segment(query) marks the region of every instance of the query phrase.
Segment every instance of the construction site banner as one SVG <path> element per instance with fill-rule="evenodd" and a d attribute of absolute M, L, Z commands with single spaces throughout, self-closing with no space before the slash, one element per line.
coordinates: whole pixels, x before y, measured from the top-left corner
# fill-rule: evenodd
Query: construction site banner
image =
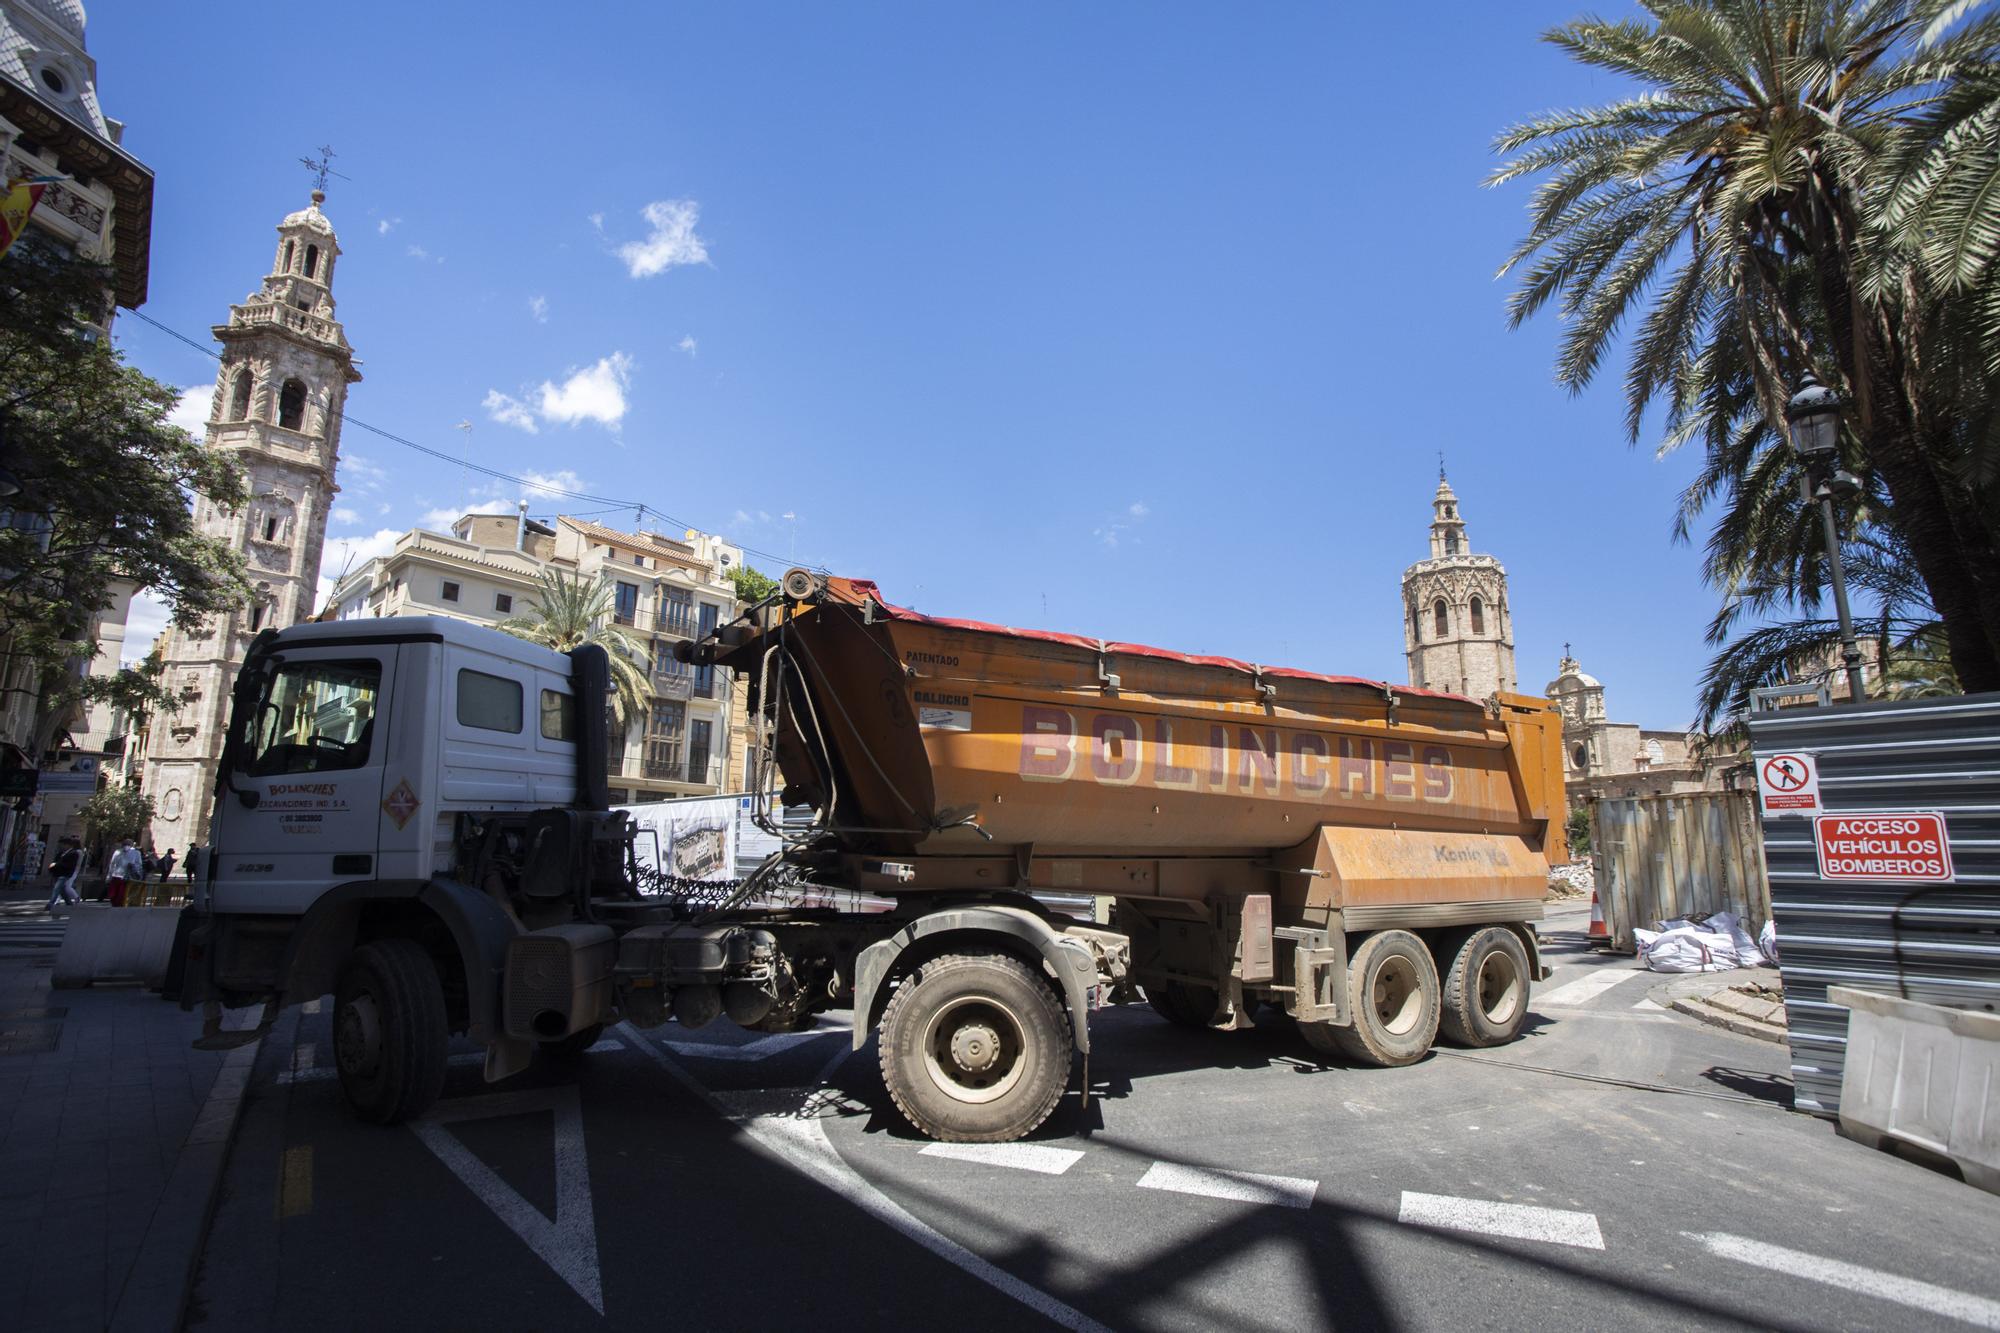
<path fill-rule="evenodd" d="M 639 831 L 634 848 L 639 864 L 679 878 L 710 880 L 736 879 L 736 832 L 739 798 L 730 796 L 646 803 L 616 807 L 631 816 Z"/>

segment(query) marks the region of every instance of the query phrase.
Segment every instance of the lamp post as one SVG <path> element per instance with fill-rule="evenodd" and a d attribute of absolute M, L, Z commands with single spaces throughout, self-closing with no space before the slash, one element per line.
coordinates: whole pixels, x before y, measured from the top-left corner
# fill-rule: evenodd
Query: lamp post
<path fill-rule="evenodd" d="M 1866 699 L 1861 656 L 1852 624 L 1833 504 L 1835 493 L 1853 493 L 1860 484 L 1836 465 L 1842 403 L 1836 392 L 1821 385 L 1809 370 L 1785 409 L 1791 447 L 1807 469 L 1808 480 L 1814 485 L 1809 498 L 1819 502 L 1842 643 L 1842 659 L 1849 686 L 1850 702 L 1859 703 Z"/>

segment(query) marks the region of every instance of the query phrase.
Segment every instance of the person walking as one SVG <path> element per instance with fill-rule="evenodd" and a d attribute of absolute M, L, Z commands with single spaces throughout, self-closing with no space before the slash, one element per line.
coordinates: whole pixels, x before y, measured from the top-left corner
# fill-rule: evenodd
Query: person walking
<path fill-rule="evenodd" d="M 107 867 L 107 894 L 112 906 L 124 906 L 128 889 L 134 881 L 140 877 L 142 870 L 141 858 L 134 840 L 127 836 L 120 844 L 109 860 Z"/>
<path fill-rule="evenodd" d="M 190 886 L 194 885 L 204 854 L 204 849 L 202 845 L 196 844 L 191 846 L 184 863 L 184 872 Z"/>
<path fill-rule="evenodd" d="M 50 866 L 54 881 L 46 910 L 53 911 L 60 900 L 73 904 L 81 901 L 75 885 L 81 871 L 83 858 L 79 839 L 66 835 L 59 842 L 60 850 Z"/>
<path fill-rule="evenodd" d="M 159 864 L 159 876 L 163 883 L 171 878 L 176 860 L 176 850 L 170 847 L 162 857 Z"/>

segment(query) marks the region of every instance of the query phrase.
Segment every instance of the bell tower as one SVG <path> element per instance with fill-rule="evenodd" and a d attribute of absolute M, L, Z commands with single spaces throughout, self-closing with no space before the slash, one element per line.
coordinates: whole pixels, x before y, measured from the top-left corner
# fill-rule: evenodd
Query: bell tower
<path fill-rule="evenodd" d="M 1504 569 L 1493 556 L 1472 553 L 1456 496 L 1441 466 L 1429 534 L 1430 556 L 1407 568 L 1402 579 L 1407 660 L 1411 685 L 1484 699 L 1497 692 L 1511 693 L 1517 690 L 1511 614 Z"/>
<path fill-rule="evenodd" d="M 230 687 L 256 632 L 298 624 L 313 615 L 327 520 L 333 504 L 341 420 L 348 386 L 362 378 L 335 311 L 332 283 L 340 251 L 334 229 L 320 209 L 325 192 L 315 188 L 309 205 L 280 221 L 271 272 L 212 334 L 224 347 L 205 431 L 207 448 L 230 453 L 245 472 L 248 496 L 234 511 L 197 499 L 194 516 L 198 528 L 242 554 L 253 592 L 246 604 L 193 632 L 171 627 L 163 644 L 166 686 L 188 697 L 176 711 L 153 721 L 146 754 L 144 789 L 154 802 L 153 842 L 161 851 L 207 842 L 214 777 L 227 718 Z"/>

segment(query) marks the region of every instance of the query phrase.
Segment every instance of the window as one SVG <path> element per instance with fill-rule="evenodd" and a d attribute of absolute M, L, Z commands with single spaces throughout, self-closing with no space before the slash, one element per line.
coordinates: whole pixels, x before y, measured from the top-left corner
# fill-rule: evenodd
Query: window
<path fill-rule="evenodd" d="M 1446 602 L 1440 598 L 1434 603 L 1433 612 L 1435 637 L 1442 639 L 1449 635 L 1449 614 Z"/>
<path fill-rule="evenodd" d="M 512 609 L 512 598 L 510 594 L 496 592 L 494 600 L 494 610 L 499 613 L 510 613 Z"/>
<path fill-rule="evenodd" d="M 679 737 L 682 733 L 685 720 L 685 705 L 675 701 L 655 700 L 651 706 L 648 722 L 648 736 L 662 736 Z"/>
<path fill-rule="evenodd" d="M 709 782 L 708 774 L 712 728 L 712 723 L 706 720 L 695 720 L 690 724 L 688 751 L 688 781 L 698 783 Z"/>
<path fill-rule="evenodd" d="M 441 583 L 441 599 L 448 602 L 458 602 L 460 598 L 460 583 L 444 579 Z"/>
<path fill-rule="evenodd" d="M 1459 553 L 1460 549 L 1459 537 L 1455 533 L 1446 535 L 1445 542 L 1445 550 L 1447 554 L 1454 555 Z"/>
<path fill-rule="evenodd" d="M 609 772 L 616 774 L 622 771 L 627 741 L 627 728 L 620 718 L 614 702 L 607 700 L 605 714 L 605 723 L 607 743 L 607 767 Z"/>
<path fill-rule="evenodd" d="M 287 240 L 284 247 L 281 271 L 290 272 L 293 268 L 295 252 L 295 242 Z"/>
<path fill-rule="evenodd" d="M 309 279 L 316 277 L 319 253 L 316 245 L 308 245 L 305 252 L 304 276 Z"/>
<path fill-rule="evenodd" d="M 1479 596 L 1475 595 L 1470 598 L 1469 609 L 1470 632 L 1475 635 L 1484 634 L 1484 624 L 1483 603 Z"/>
<path fill-rule="evenodd" d="M 646 562 L 645 558 L 642 554 L 634 553 L 632 559 L 634 565 L 640 567 L 644 567 Z"/>
<path fill-rule="evenodd" d="M 664 586 L 660 591 L 658 607 L 658 627 L 667 632 L 683 636 L 692 635 L 694 623 L 692 597 L 687 591 Z"/>
<path fill-rule="evenodd" d="M 42 83 L 53 93 L 61 95 L 67 91 L 67 84 L 59 72 L 52 68 L 44 67 L 39 72 L 39 77 Z"/>
<path fill-rule="evenodd" d="M 281 529 L 281 521 L 277 515 L 268 515 L 264 520 L 262 528 L 262 540 L 269 542 L 275 542 L 279 540 Z"/>
<path fill-rule="evenodd" d="M 649 778 L 678 780 L 684 775 L 681 766 L 681 741 L 685 720 L 685 705 L 674 701 L 655 700 L 651 706 L 647 720 L 644 755 L 644 774 Z"/>
<path fill-rule="evenodd" d="M 302 430 L 306 393 L 304 384 L 296 379 L 287 379 L 280 391 L 278 425 L 282 428 L 293 430 Z"/>
<path fill-rule="evenodd" d="M 701 698 L 713 697 L 715 667 L 708 665 L 696 667 L 693 683 L 693 692 Z M 715 629 L 719 615 L 719 609 L 715 604 L 705 602 L 700 605 L 697 627 L 697 637 L 705 637 Z"/>
<path fill-rule="evenodd" d="M 257 776 L 362 768 L 369 756 L 381 671 L 378 661 L 305 661 L 281 667 L 267 686 L 256 713 L 247 726 L 249 752 L 243 770 Z"/>
<path fill-rule="evenodd" d="M 459 724 L 469 727 L 518 735 L 522 729 L 523 713 L 523 688 L 517 681 L 468 669 L 458 671 L 456 715 Z"/>
<path fill-rule="evenodd" d="M 1580 743 L 1573 747 L 1572 756 L 1573 766 L 1580 771 L 1588 767 L 1588 753 L 1585 745 Z"/>
<path fill-rule="evenodd" d="M 614 618 L 618 624 L 629 625 L 635 624 L 638 595 L 639 591 L 637 585 L 618 581 L 615 588 Z"/>
<path fill-rule="evenodd" d="M 249 416 L 253 384 L 253 379 L 250 370 L 246 368 L 239 371 L 234 380 L 231 395 L 230 419 L 238 421 L 245 420 Z"/>
<path fill-rule="evenodd" d="M 560 741 L 572 741 L 576 739 L 576 710 L 574 696 L 559 691 L 543 689 L 540 694 L 540 734 L 543 738 Z"/>
<path fill-rule="evenodd" d="M 262 629 L 267 608 L 265 603 L 257 602 L 251 608 L 249 624 L 249 628 L 253 633 Z"/>

